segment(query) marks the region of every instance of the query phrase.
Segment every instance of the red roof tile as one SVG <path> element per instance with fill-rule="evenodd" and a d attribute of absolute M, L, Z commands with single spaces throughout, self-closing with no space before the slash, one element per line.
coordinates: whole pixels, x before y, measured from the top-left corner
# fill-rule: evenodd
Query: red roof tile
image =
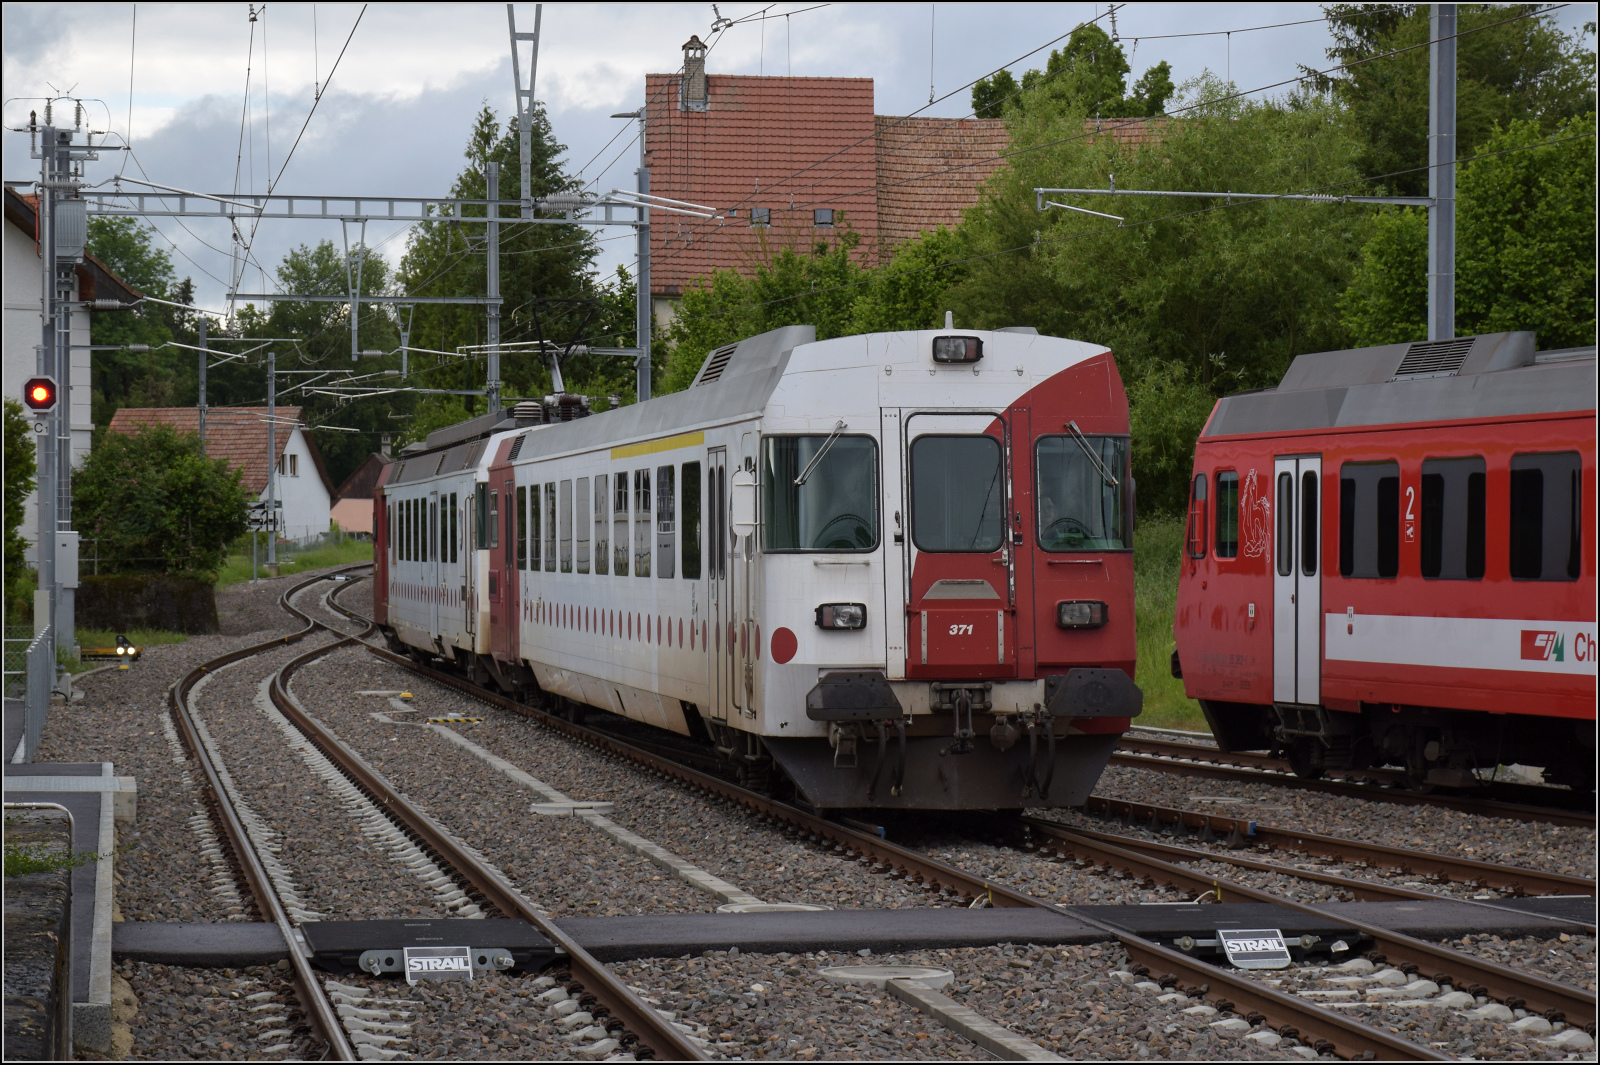
<path fill-rule="evenodd" d="M 269 466 L 267 456 L 268 436 L 267 407 L 212 407 L 207 412 L 206 452 L 209 456 L 226 460 L 231 469 L 243 469 L 242 482 L 252 493 L 259 494 L 266 489 Z M 181 433 L 196 433 L 198 429 L 198 410 L 192 407 L 169 408 L 122 408 L 114 412 L 108 431 L 133 434 L 151 425 L 167 425 Z M 318 474 L 332 498 L 334 490 L 326 472 L 318 449 L 303 420 L 302 407 L 277 406 L 275 412 L 278 428 L 273 462 L 280 460 L 293 429 L 301 428 Z"/>
<path fill-rule="evenodd" d="M 876 116 L 878 229 L 883 248 L 891 249 L 925 230 L 959 225 L 963 211 L 977 202 L 981 184 L 1003 164 L 1000 155 L 1009 148 L 1009 138 L 1003 119 L 900 118 Z"/>

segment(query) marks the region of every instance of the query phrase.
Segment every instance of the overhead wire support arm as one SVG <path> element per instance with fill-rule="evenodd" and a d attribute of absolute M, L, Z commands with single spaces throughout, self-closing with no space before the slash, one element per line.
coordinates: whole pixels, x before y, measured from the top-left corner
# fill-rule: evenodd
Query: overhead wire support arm
<path fill-rule="evenodd" d="M 1146 190 L 1118 189 L 1114 187 L 1107 189 L 1063 188 L 1034 188 L 1037 210 L 1042 211 L 1052 206 L 1077 211 L 1086 210 L 1044 199 L 1046 195 L 1132 196 L 1219 199 L 1229 200 L 1282 200 L 1324 203 L 1363 203 L 1431 207 L 1435 201 L 1430 197 L 1336 195 L 1312 193 L 1290 194 L 1191 191 L 1187 190 Z"/>

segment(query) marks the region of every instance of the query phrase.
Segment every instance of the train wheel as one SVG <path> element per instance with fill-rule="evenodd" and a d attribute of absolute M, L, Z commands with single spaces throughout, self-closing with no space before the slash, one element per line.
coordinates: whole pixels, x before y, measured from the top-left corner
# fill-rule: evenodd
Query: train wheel
<path fill-rule="evenodd" d="M 1430 767 L 1425 758 L 1418 752 L 1414 752 L 1406 757 L 1404 769 L 1408 788 L 1420 794 L 1427 794 L 1432 792 L 1436 786 L 1427 779 Z"/>
<path fill-rule="evenodd" d="M 1290 744 L 1287 751 L 1287 755 L 1290 766 L 1295 775 L 1303 779 L 1317 779 L 1322 777 L 1324 769 L 1323 748 L 1318 740 L 1299 739 Z"/>

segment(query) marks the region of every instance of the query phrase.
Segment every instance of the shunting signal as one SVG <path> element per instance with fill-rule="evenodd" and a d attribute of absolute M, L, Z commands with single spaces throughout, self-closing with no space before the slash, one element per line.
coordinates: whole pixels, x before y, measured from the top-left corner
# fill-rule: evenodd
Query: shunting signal
<path fill-rule="evenodd" d="M 24 404 L 35 413 L 50 413 L 57 405 L 58 393 L 56 382 L 50 377 L 42 376 L 28 379 L 25 383 L 23 392 Z"/>

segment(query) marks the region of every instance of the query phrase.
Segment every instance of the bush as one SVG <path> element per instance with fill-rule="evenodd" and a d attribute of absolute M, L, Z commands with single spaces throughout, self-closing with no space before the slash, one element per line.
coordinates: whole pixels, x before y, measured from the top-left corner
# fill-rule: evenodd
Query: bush
<path fill-rule="evenodd" d="M 20 403 L 7 398 L 4 402 L 4 608 L 7 619 L 25 619 L 31 625 L 31 604 L 27 599 L 28 571 L 23 558 L 26 542 L 19 533 L 25 512 L 25 501 L 34 488 L 36 471 L 35 448 L 29 423 Z"/>
<path fill-rule="evenodd" d="M 245 533 L 248 497 L 239 471 L 229 471 L 226 461 L 207 458 L 196 434 L 181 434 L 166 426 L 151 426 L 134 435 L 106 433 L 73 478 L 74 525 L 83 537 L 97 537 L 101 571 L 205 575 L 208 583 L 224 561 L 226 545 Z"/>

